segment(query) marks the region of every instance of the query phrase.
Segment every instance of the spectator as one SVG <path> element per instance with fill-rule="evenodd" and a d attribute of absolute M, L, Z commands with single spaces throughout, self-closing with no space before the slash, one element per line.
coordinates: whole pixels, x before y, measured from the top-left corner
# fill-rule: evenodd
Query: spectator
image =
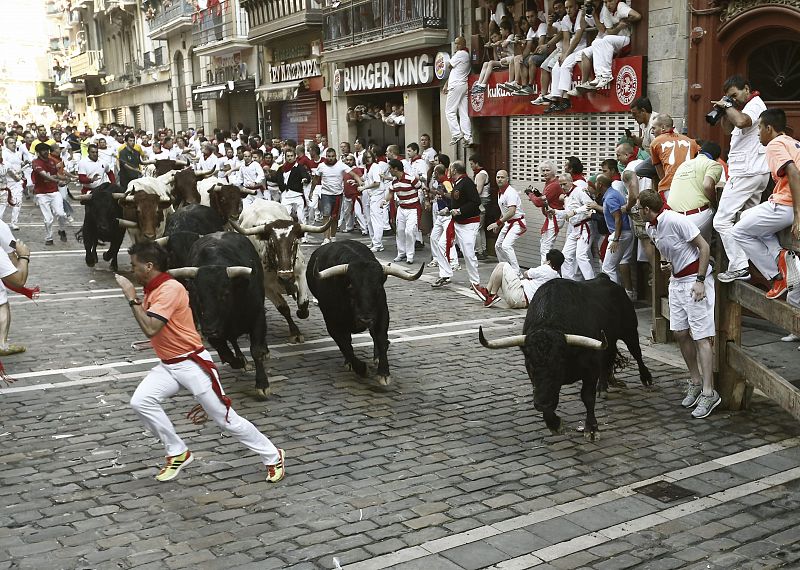
<path fill-rule="evenodd" d="M 700 149 L 695 141 L 684 135 L 675 132 L 672 118 L 666 114 L 659 114 L 654 123 L 654 134 L 657 134 L 650 147 L 650 154 L 652 163 L 656 170 L 659 179 L 658 190 L 662 197 L 662 201 L 667 203 L 668 198 L 666 194 L 669 190 L 675 170 L 685 161 L 695 157 Z"/>
<path fill-rule="evenodd" d="M 704 143 L 698 156 L 681 164 L 675 171 L 670 188 L 668 207 L 684 215 L 697 226 L 706 241 L 710 243 L 713 217 L 713 208 L 716 203 L 716 186 L 722 175 L 723 170 L 722 165 L 717 162 L 721 153 L 720 145 L 710 141 Z"/>

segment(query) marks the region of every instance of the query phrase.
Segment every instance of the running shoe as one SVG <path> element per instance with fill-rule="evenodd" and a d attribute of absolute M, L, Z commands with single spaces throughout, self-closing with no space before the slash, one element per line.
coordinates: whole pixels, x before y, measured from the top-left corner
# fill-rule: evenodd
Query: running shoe
<path fill-rule="evenodd" d="M 374 252 L 380 252 L 385 250 L 383 249 L 385 249 L 383 245 L 378 245 L 380 246 L 374 246 L 369 249 Z"/>
<path fill-rule="evenodd" d="M 711 395 L 705 395 L 701 394 L 699 398 L 695 409 L 692 413 L 692 417 L 699 419 L 707 417 L 721 402 L 721 398 L 717 392 L 713 391 Z"/>
<path fill-rule="evenodd" d="M 413 257 L 410 257 L 406 259 L 406 263 L 410 265 L 414 263 L 414 261 Z"/>
<path fill-rule="evenodd" d="M 431 284 L 431 287 L 435 288 L 439 288 L 450 283 L 450 278 L 446 277 L 439 277 L 435 282 Z"/>
<path fill-rule="evenodd" d="M 325 245 L 331 242 L 331 239 L 329 238 L 324 238 L 321 244 L 321 245 Z"/>
<path fill-rule="evenodd" d="M 552 103 L 552 101 L 543 95 L 541 95 L 536 99 L 531 101 L 532 106 L 533 105 L 542 106 L 548 105 Z"/>
<path fill-rule="evenodd" d="M 427 267 L 432 268 L 437 268 L 438 266 L 438 261 L 434 259 L 435 260 L 433 260 L 427 264 Z"/>
<path fill-rule="evenodd" d="M 779 339 L 783 342 L 799 342 L 800 340 L 800 336 L 791 333 Z"/>
<path fill-rule="evenodd" d="M 62 230 L 59 230 L 58 233 L 60 240 L 60 241 L 65 242 L 67 242 L 67 238 L 66 231 Z"/>
<path fill-rule="evenodd" d="M 781 278 L 773 280 L 773 284 L 772 287 L 765 295 L 767 299 L 777 299 L 781 297 L 788 289 L 786 281 L 782 276 Z"/>
<path fill-rule="evenodd" d="M 512 94 L 515 96 L 529 96 L 534 94 L 534 90 L 532 86 L 528 85 L 525 85 Z"/>
<path fill-rule="evenodd" d="M 502 300 L 500 296 L 496 294 L 492 295 L 490 294 L 484 302 L 484 307 L 489 308 L 494 306 L 501 302 Z"/>
<path fill-rule="evenodd" d="M 478 283 L 472 283 L 471 288 L 476 294 L 480 300 L 485 302 L 489 295 L 488 291 L 482 286 Z"/>
<path fill-rule="evenodd" d="M 193 461 L 193 456 L 189 450 L 188 450 L 183 453 L 175 456 L 167 456 L 165 465 L 156 476 L 155 479 L 161 482 L 168 481 L 176 477 L 183 467 L 189 464 Z"/>
<path fill-rule="evenodd" d="M 279 463 L 272 465 L 267 465 L 267 474 L 266 481 L 272 483 L 276 483 L 283 479 L 285 475 L 285 464 L 284 466 L 285 453 L 283 449 L 278 449 L 279 457 Z"/>
<path fill-rule="evenodd" d="M 601 89 L 605 87 L 610 84 L 613 80 L 612 76 L 600 76 L 589 82 L 590 89 Z"/>
<path fill-rule="evenodd" d="M 717 280 L 724 283 L 728 283 L 737 280 L 750 280 L 750 274 L 748 268 L 744 268 L 739 270 L 728 271 L 718 274 Z"/>
<path fill-rule="evenodd" d="M 681 405 L 686 408 L 692 408 L 697 404 L 702 392 L 702 386 L 698 384 L 695 384 L 690 381 L 687 381 L 687 386 L 684 399 L 682 400 Z"/>
<path fill-rule="evenodd" d="M 402 255 L 398 254 L 392 261 L 398 263 L 406 260 L 406 255 Z"/>

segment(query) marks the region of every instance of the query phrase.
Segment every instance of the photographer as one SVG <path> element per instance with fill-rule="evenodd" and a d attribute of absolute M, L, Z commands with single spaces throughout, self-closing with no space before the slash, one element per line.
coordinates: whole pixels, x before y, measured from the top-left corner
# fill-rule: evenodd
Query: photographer
<path fill-rule="evenodd" d="M 736 215 L 740 210 L 750 208 L 758 204 L 769 179 L 769 171 L 765 156 L 765 147 L 759 142 L 759 130 L 760 114 L 767 109 L 757 91 L 752 91 L 748 80 L 739 75 L 734 75 L 726 80 L 723 86 L 724 98 L 711 103 L 722 113 L 719 119 L 712 118 L 714 111 L 707 116 L 707 122 L 718 121 L 726 132 L 731 134 L 731 142 L 728 156 L 729 176 L 722 193 L 712 226 L 719 234 L 729 261 L 727 271 L 717 275 L 720 282 L 730 282 L 737 279 L 749 280 L 750 276 L 747 257 L 732 235 Z"/>

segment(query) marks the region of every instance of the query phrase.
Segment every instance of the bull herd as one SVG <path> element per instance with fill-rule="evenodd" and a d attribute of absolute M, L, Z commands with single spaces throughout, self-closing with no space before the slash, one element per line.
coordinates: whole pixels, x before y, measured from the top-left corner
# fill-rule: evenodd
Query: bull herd
<path fill-rule="evenodd" d="M 240 336 L 248 335 L 255 370 L 256 398 L 266 399 L 270 392 L 266 363 L 269 356 L 264 300 L 268 297 L 288 323 L 291 342 L 303 342 L 303 336 L 293 319 L 285 295 L 295 298 L 297 318 L 308 318 L 310 294 L 317 299 L 328 332 L 341 351 L 348 367 L 361 377 L 367 376 L 368 365 L 354 354 L 351 335 L 369 330 L 374 346 L 373 356 L 378 384 L 389 385 L 388 344 L 389 313 L 384 285 L 388 275 L 411 281 L 419 279 L 424 267 L 412 274 L 396 265 L 379 263 L 367 245 L 349 239 L 317 247 L 307 262 L 299 246 L 304 234 L 325 232 L 326 227 L 298 223 L 279 202 L 247 199 L 253 191 L 226 184 L 189 168 L 177 170 L 171 161 L 159 161 L 152 175 L 133 180 L 125 191 L 109 183 L 80 198 L 86 209 L 82 234 L 88 267 L 97 264 L 97 244 L 102 241 L 110 243 L 103 257 L 117 271 L 117 255 L 127 230 L 132 241 L 155 240 L 168 250 L 170 273 L 186 286 L 198 328 L 218 353 L 221 361 L 236 369 L 247 369 L 248 362 L 237 343 Z M 617 340 L 622 340 L 637 363 L 643 385 L 652 386 L 651 375 L 643 361 L 639 344 L 635 309 L 623 289 L 602 276 L 586 283 L 557 279 L 544 284 L 530 302 L 522 334 L 489 341 L 479 329 L 480 344 L 488 348 L 520 347 L 534 391 L 534 405 L 553 434 L 564 432 L 563 422 L 555 413 L 562 385 L 582 381 L 581 398 L 586 408 L 585 436 L 594 441 L 598 430 L 594 410 L 597 391 L 604 392 L 614 372 L 624 361 L 617 348 Z"/>

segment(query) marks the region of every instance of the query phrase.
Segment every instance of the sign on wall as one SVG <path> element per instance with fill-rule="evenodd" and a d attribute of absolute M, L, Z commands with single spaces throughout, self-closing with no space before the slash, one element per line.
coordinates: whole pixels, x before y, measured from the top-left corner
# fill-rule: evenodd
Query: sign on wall
<path fill-rule="evenodd" d="M 385 90 L 426 85 L 434 81 L 434 55 L 426 53 L 388 60 L 356 64 L 335 70 L 333 81 L 334 91 L 338 94 Z"/>
<path fill-rule="evenodd" d="M 241 52 L 237 52 L 230 55 L 219 57 L 211 57 L 211 67 L 207 71 L 207 84 L 220 84 L 229 81 L 234 81 L 247 79 L 247 65 L 242 60 Z"/>
<path fill-rule="evenodd" d="M 270 82 L 274 83 L 279 83 L 298 80 L 321 75 L 319 61 L 310 59 L 291 63 L 284 63 L 277 65 L 269 65 Z"/>
<path fill-rule="evenodd" d="M 570 98 L 571 108 L 561 113 L 587 113 L 628 112 L 632 102 L 643 94 L 645 85 L 644 60 L 643 55 L 613 59 L 612 72 L 614 79 L 605 89 L 590 91 L 584 96 Z M 531 100 L 535 99 L 540 93 L 524 96 L 516 96 L 498 86 L 508 80 L 508 71 L 497 71 L 490 76 L 486 90 L 480 93 L 471 93 L 471 87 L 478 78 L 478 74 L 471 74 L 469 80 L 470 116 L 506 116 L 542 114 L 547 107 L 531 105 Z M 572 86 L 582 82 L 579 66 L 575 65 Z M 540 86 L 539 68 L 534 86 Z"/>

